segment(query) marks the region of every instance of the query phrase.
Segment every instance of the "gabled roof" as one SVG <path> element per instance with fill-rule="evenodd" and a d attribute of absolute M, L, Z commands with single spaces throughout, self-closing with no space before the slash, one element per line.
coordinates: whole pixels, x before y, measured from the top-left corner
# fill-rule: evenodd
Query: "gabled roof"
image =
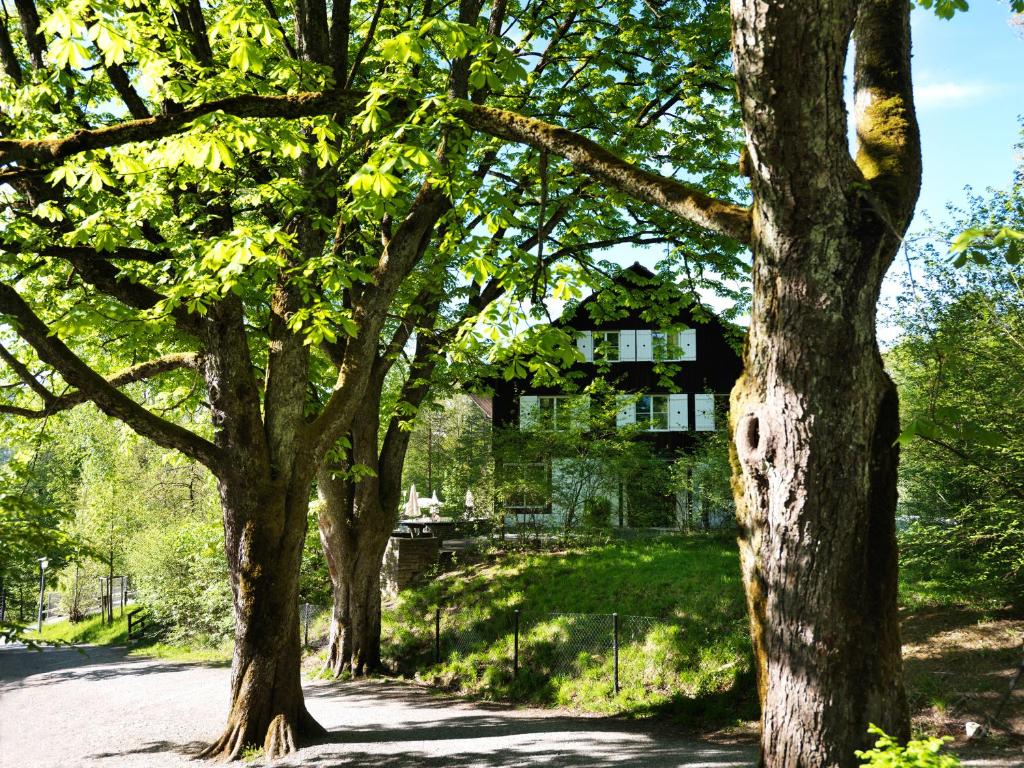
<path fill-rule="evenodd" d="M 662 321 L 689 326 L 699 322 L 717 318 L 711 311 L 702 305 L 698 296 L 684 290 L 677 284 L 666 280 L 637 261 L 630 266 L 622 268 L 607 285 L 575 304 L 570 304 L 553 324 L 582 330 L 621 327 L 625 328 L 650 327 L 649 323 L 641 320 L 640 315 L 660 310 L 666 314 Z M 698 313 L 691 310 L 695 307 L 699 307 Z"/>

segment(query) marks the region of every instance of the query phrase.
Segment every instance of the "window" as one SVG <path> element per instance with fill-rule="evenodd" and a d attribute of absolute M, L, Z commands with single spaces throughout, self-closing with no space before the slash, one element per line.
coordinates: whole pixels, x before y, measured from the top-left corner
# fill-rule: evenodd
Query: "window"
<path fill-rule="evenodd" d="M 558 431 L 581 430 L 586 431 L 589 427 L 589 417 L 590 401 L 588 395 L 547 395 L 543 396 L 525 395 L 520 397 L 520 428 Z"/>
<path fill-rule="evenodd" d="M 652 331 L 652 358 L 656 361 L 687 361 L 696 359 L 696 329 L 685 329 L 680 331 Z"/>
<path fill-rule="evenodd" d="M 666 361 L 678 359 L 678 356 L 670 343 L 672 334 L 662 331 L 654 331 L 652 334 L 652 344 L 653 360 L 658 361 Z"/>
<path fill-rule="evenodd" d="M 637 401 L 635 406 L 636 424 L 642 428 L 651 431 L 669 431 L 669 395 L 642 395 Z"/>
<path fill-rule="evenodd" d="M 557 431 L 566 431 L 572 428 L 572 408 L 568 397 L 562 396 L 539 396 L 538 401 L 540 424 L 546 429 Z"/>
<path fill-rule="evenodd" d="M 616 419 L 616 424 L 619 428 L 635 424 L 643 431 L 685 431 L 689 429 L 688 409 L 689 395 L 682 393 L 643 395 L 617 395 L 619 409 Z"/>
<path fill-rule="evenodd" d="M 550 475 L 547 464 L 542 462 L 506 465 L 507 476 L 514 479 L 507 494 L 505 507 L 511 514 L 540 514 L 549 512 L 548 501 L 550 494 Z"/>
<path fill-rule="evenodd" d="M 620 339 L 618 331 L 593 332 L 593 358 L 596 360 L 603 360 L 611 362 L 617 362 L 620 358 Z"/>

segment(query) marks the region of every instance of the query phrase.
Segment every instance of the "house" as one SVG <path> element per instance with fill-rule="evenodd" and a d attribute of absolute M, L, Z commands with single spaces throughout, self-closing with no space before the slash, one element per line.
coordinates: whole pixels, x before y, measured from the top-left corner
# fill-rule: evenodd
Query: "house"
<path fill-rule="evenodd" d="M 566 525 L 582 516 L 584 508 L 601 523 L 622 526 L 676 526 L 695 518 L 709 525 L 731 521 L 732 509 L 702 507 L 701 495 L 666 486 L 653 492 L 655 481 L 679 455 L 690 451 L 711 433 L 725 428 L 728 396 L 743 368 L 737 348 L 740 332 L 698 304 L 674 284 L 666 285 L 653 273 L 637 263 L 621 271 L 608 287 L 569 309 L 554 323 L 574 336 L 579 360 L 565 376 L 569 384 L 538 386 L 527 378 L 491 379 L 492 399 L 483 406 L 491 415 L 495 438 L 496 478 L 506 478 L 508 490 L 499 502 L 508 522 Z M 515 439 L 517 434 L 540 436 L 569 431 L 588 436 L 603 426 L 593 421 L 599 412 L 606 414 L 603 423 L 628 434 L 636 453 L 646 453 L 658 460 L 631 473 L 580 451 L 516 449 L 502 453 L 499 443 Z M 593 401 L 585 385 L 598 379 L 607 382 L 615 400 L 612 408 Z"/>

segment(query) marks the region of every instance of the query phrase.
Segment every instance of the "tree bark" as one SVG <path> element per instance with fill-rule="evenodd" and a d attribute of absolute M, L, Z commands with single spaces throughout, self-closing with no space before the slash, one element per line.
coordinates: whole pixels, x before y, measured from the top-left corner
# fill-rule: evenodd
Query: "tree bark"
<path fill-rule="evenodd" d="M 303 485 L 301 477 L 288 488 L 284 483 L 251 483 L 252 477 L 220 480 L 220 492 L 224 513 L 227 552 L 231 568 L 235 622 L 235 648 L 232 666 L 231 704 L 226 728 L 220 738 L 206 749 L 202 756 L 236 760 L 247 746 L 263 746 L 268 757 L 276 757 L 295 750 L 301 736 L 314 736 L 325 732 L 305 710 L 300 677 L 301 650 L 298 608 L 299 601 L 298 576 L 305 527 L 295 521 L 305 517 L 308 496 L 301 493 Z M 306 494 L 311 483 L 305 482 Z"/>
<path fill-rule="evenodd" d="M 870 722 L 903 739 L 909 737 L 909 714 L 903 687 L 897 608 L 897 553 L 895 526 L 898 414 L 896 389 L 884 370 L 875 334 L 876 306 L 884 275 L 895 256 L 916 201 L 920 166 L 909 79 L 909 6 L 901 0 L 862 0 L 817 7 L 733 0 L 734 46 L 755 201 L 753 227 L 753 301 L 744 372 L 732 393 L 731 419 L 742 569 L 750 612 L 763 721 L 762 765 L 772 768 L 851 768 L 859 763 L 853 752 L 868 744 Z M 874 89 L 856 125 L 862 148 L 856 164 L 849 155 L 843 81 L 846 53 L 855 23 L 858 31 L 857 90 Z M 864 55 L 890 74 L 885 84 L 864 68 Z"/>
<path fill-rule="evenodd" d="M 336 468 L 323 464 L 318 468 L 317 485 L 320 498 L 319 529 L 331 579 L 334 598 L 325 669 L 337 676 L 347 673 L 358 676 L 381 671 L 381 601 L 380 568 L 390 535 L 396 521 L 396 504 L 400 491 L 402 461 L 378 461 L 378 399 L 368 397 L 365 416 L 357 420 L 352 432 L 352 461 L 375 470 L 373 476 L 362 476 L 355 482 L 347 478 Z"/>

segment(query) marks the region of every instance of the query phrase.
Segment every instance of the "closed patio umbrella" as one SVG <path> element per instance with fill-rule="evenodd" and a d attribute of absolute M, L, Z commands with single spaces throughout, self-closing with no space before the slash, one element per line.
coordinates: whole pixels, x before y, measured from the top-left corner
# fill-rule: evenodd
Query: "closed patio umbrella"
<path fill-rule="evenodd" d="M 416 489 L 413 483 L 410 488 L 408 499 L 404 509 L 404 517 L 409 519 L 416 518 L 420 516 L 419 500 L 417 494 Z"/>

